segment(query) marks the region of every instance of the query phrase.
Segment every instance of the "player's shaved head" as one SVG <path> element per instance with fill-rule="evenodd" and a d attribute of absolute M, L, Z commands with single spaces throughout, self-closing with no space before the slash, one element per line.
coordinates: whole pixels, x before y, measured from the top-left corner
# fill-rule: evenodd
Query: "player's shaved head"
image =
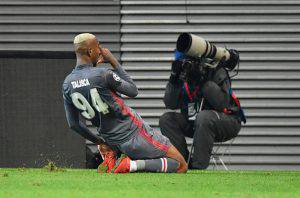
<path fill-rule="evenodd" d="M 80 33 L 82 34 L 78 34 L 74 39 L 74 46 L 76 54 L 82 55 L 86 55 L 89 48 L 95 46 L 93 45 L 98 45 L 98 41 L 95 35 L 88 33 Z"/>
<path fill-rule="evenodd" d="M 88 33 L 80 33 L 82 34 L 78 34 L 74 39 L 74 44 L 79 44 L 86 41 L 94 39 L 96 39 L 96 36 L 92 34 Z"/>
<path fill-rule="evenodd" d="M 78 65 L 79 64 L 88 63 L 92 63 L 95 67 L 97 63 L 101 56 L 101 51 L 99 43 L 97 38 L 95 35 L 88 33 L 83 33 L 76 35 L 73 42 L 74 44 L 74 48 L 76 55 Z"/>

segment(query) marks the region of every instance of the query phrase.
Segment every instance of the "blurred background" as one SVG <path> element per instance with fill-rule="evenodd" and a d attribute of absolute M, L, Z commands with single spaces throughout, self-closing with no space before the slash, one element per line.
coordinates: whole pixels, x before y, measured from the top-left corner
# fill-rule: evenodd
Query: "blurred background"
<path fill-rule="evenodd" d="M 75 57 L 72 44 L 73 39 L 78 33 L 87 32 L 95 34 L 104 46 L 110 49 L 118 58 L 124 67 L 133 78 L 139 89 L 139 95 L 134 99 L 126 99 L 127 104 L 133 108 L 152 126 L 158 129 L 158 119 L 166 110 L 162 100 L 166 83 L 169 77 L 170 67 L 177 38 L 180 33 L 185 32 L 196 34 L 219 46 L 238 49 L 241 58 L 239 75 L 233 79 L 233 87 L 243 106 L 248 120 L 237 138 L 232 142 L 223 143 L 218 150 L 229 169 L 300 169 L 300 25 L 300 1 L 296 0 L 279 1 L 275 0 L 221 0 L 199 1 L 181 0 L 149 1 L 141 0 L 67 0 L 63 1 L 55 0 L 0 0 L 0 155 L 0 167 L 42 167 L 50 160 L 55 162 L 60 166 L 79 168 L 89 167 L 88 163 L 90 154 L 96 152 L 96 146 L 82 138 L 67 128 L 61 93 L 61 85 L 65 77 L 75 67 Z"/>

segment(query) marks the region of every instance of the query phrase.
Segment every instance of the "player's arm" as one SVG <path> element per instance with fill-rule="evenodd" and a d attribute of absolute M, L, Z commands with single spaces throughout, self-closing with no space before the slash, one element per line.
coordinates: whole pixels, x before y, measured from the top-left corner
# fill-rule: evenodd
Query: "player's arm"
<path fill-rule="evenodd" d="M 103 143 L 103 140 L 99 137 L 95 135 L 88 129 L 84 123 L 80 121 L 79 117 L 79 113 L 77 109 L 69 102 L 64 99 L 64 104 L 66 115 L 67 121 L 70 128 L 86 139 L 96 144 L 100 144 Z"/>
<path fill-rule="evenodd" d="M 114 69 L 114 71 L 109 71 L 106 75 L 106 80 L 109 86 L 116 91 L 122 94 L 126 95 L 130 97 L 134 97 L 138 95 L 138 90 L 135 84 L 131 78 L 122 67 L 115 57 L 114 56 L 109 50 L 105 48 L 101 48 L 101 52 L 103 59 L 107 61 L 111 64 Z"/>
<path fill-rule="evenodd" d="M 118 76 L 119 74 L 119 77 L 133 86 L 133 88 L 135 88 L 137 92 L 137 88 L 135 84 L 131 78 L 128 74 L 122 67 L 120 64 L 114 67 L 114 71 Z"/>
<path fill-rule="evenodd" d="M 138 91 L 136 85 L 133 83 L 126 81 L 123 79 L 113 71 L 112 70 L 108 70 L 108 71 L 105 75 L 106 82 L 110 88 L 120 93 L 130 97 L 136 97 L 138 93 Z"/>

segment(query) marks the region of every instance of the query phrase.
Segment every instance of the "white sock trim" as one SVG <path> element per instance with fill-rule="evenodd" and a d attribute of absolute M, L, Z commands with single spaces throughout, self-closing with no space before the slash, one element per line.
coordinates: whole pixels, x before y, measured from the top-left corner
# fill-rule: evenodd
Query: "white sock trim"
<path fill-rule="evenodd" d="M 164 172 L 167 172 L 167 167 L 168 167 L 167 163 L 167 159 L 165 158 L 163 158 L 163 159 L 165 163 Z"/>
<path fill-rule="evenodd" d="M 167 172 L 167 159 L 165 158 L 160 158 L 161 160 L 162 165 L 161 172 Z"/>
<path fill-rule="evenodd" d="M 130 160 L 130 172 L 136 172 L 137 170 L 137 165 L 136 161 Z"/>
<path fill-rule="evenodd" d="M 164 162 L 163 158 L 160 158 L 162 164 L 161 168 L 162 166 L 161 171 L 162 172 L 164 172 Z"/>

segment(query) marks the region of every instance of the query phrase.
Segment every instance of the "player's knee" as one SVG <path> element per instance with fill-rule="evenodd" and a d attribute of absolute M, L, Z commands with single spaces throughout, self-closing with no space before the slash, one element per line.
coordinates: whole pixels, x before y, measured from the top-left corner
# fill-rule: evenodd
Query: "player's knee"
<path fill-rule="evenodd" d="M 187 163 L 181 154 L 178 152 L 177 157 L 179 165 L 178 169 L 178 173 L 186 173 L 188 169 L 188 165 Z"/>
<path fill-rule="evenodd" d="M 188 166 L 186 162 L 184 161 L 180 162 L 179 163 L 178 173 L 186 173 L 188 169 Z"/>
<path fill-rule="evenodd" d="M 174 159 L 178 164 L 177 173 L 186 173 L 188 168 L 188 166 L 185 160 L 178 150 L 172 145 L 169 149 L 166 155 L 167 155 L 167 157 Z"/>
<path fill-rule="evenodd" d="M 188 165 L 184 160 L 182 167 L 182 172 L 185 173 L 186 173 L 188 169 Z"/>

